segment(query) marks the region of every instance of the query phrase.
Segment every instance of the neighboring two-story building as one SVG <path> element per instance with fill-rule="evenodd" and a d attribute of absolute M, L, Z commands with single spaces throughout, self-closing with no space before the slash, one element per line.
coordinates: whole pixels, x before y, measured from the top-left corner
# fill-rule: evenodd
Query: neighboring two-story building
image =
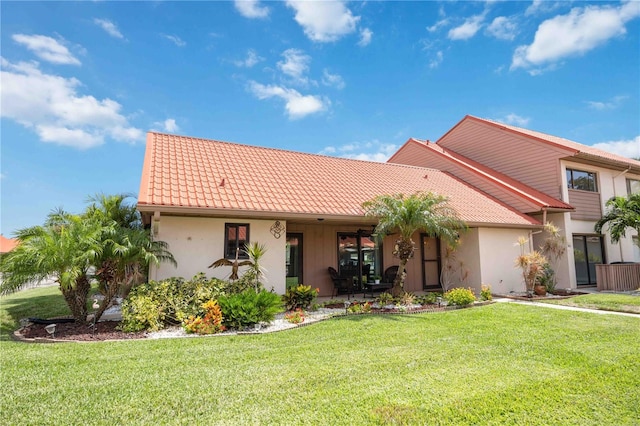
<path fill-rule="evenodd" d="M 571 248 L 557 269 L 561 288 L 595 284 L 594 263 L 639 260 L 632 244 L 635 234 L 613 246 L 607 238 L 594 233 L 593 227 L 609 197 L 637 190 L 640 182 L 640 162 L 617 156 L 557 137 L 468 116 L 435 143 L 411 139 L 386 163 L 368 162 L 149 132 L 137 207 L 157 238 L 167 242 L 178 263 L 177 269 L 166 263 L 150 270 L 152 280 L 181 275 L 188 278 L 201 271 L 224 279 L 230 271 L 206 268 L 221 256 L 232 260 L 245 242 L 256 241 L 268 246 L 264 262 L 267 273 L 267 286 L 282 294 L 288 285 L 303 283 L 320 288 L 320 295 L 332 295 L 333 285 L 326 268 L 331 267 L 360 284 L 399 262 L 392 255 L 393 235 L 379 241 L 372 232 L 376 221 L 365 217 L 361 204 L 377 195 L 429 191 L 448 196 L 451 204 L 469 225 L 454 256 L 435 238 L 418 232 L 413 238 L 417 245 L 416 257 L 408 263 L 406 291 L 439 290 L 443 281 L 479 289 L 481 284 L 491 284 L 495 292 L 522 291 L 522 276 L 513 263 L 520 250 L 513 245 L 519 236 L 529 236 L 535 249 L 542 239 L 542 223 L 552 221 L 563 230 Z"/>

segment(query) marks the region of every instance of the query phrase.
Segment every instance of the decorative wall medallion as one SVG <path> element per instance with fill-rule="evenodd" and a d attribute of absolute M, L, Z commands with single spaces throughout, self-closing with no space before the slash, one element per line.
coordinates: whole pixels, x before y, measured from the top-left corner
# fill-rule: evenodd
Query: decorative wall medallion
<path fill-rule="evenodd" d="M 275 221 L 273 225 L 271 226 L 270 231 L 274 236 L 277 240 L 278 239 L 280 238 L 282 233 L 285 231 L 285 227 L 282 225 L 280 221 Z"/>

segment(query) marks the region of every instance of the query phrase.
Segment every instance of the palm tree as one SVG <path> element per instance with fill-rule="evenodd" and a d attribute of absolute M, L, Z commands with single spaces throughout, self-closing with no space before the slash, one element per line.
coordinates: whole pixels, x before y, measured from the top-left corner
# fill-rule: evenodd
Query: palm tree
<path fill-rule="evenodd" d="M 165 242 L 153 240 L 149 231 L 143 228 L 141 218 L 134 205 L 128 204 L 124 201 L 132 196 L 126 194 L 106 195 L 102 194 L 89 199 L 92 203 L 85 212 L 85 216 L 104 224 L 104 232 L 101 237 L 103 248 L 101 255 L 97 258 L 95 275 L 104 298 L 94 316 L 94 321 L 98 321 L 106 309 L 118 294 L 125 296 L 133 286 L 145 281 L 149 265 L 167 261 L 175 265 L 176 263 Z"/>
<path fill-rule="evenodd" d="M 607 212 L 595 225 L 595 231 L 601 233 L 604 227 L 607 226 L 613 243 L 617 243 L 621 238 L 625 237 L 627 228 L 631 228 L 636 230 L 640 235 L 640 193 L 623 197 L 619 196 L 613 197 L 606 202 Z"/>
<path fill-rule="evenodd" d="M 401 260 L 392 290 L 394 297 L 403 294 L 406 262 L 415 254 L 415 244 L 411 238 L 415 232 L 422 231 L 432 236 L 439 237 L 455 247 L 459 237 L 459 231 L 466 229 L 466 225 L 458 216 L 456 211 L 448 205 L 448 198 L 432 193 L 419 192 L 407 197 L 403 194 L 378 196 L 364 203 L 363 207 L 366 216 L 379 218 L 375 231 L 380 237 L 395 233 L 399 234 L 393 250 L 393 255 Z"/>
<path fill-rule="evenodd" d="M 1 293 L 5 294 L 17 291 L 25 284 L 32 281 L 40 281 L 49 277 L 54 277 L 75 320 L 79 322 L 87 321 L 87 298 L 91 287 L 88 273 L 89 269 L 102 254 L 103 249 L 101 238 L 105 231 L 102 223 L 59 210 L 51 213 L 44 225 L 18 230 L 16 234 L 19 244 L 15 249 L 3 256 L 0 265 L 2 273 Z"/>

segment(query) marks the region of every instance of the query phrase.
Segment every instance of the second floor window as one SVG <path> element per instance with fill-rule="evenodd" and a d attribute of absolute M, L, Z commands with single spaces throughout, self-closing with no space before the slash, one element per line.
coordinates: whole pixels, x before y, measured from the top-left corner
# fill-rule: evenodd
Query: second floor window
<path fill-rule="evenodd" d="M 249 224 L 225 223 L 225 258 L 230 259 L 236 259 L 236 251 L 239 259 L 245 259 L 249 257 L 244 250 L 244 246 L 249 243 Z"/>
<path fill-rule="evenodd" d="M 640 180 L 632 179 L 626 179 L 627 193 L 629 195 L 636 194 L 640 194 Z"/>
<path fill-rule="evenodd" d="M 571 189 L 581 190 L 594 192 L 598 192 L 597 185 L 596 173 L 572 169 L 566 169 L 568 188 Z"/>

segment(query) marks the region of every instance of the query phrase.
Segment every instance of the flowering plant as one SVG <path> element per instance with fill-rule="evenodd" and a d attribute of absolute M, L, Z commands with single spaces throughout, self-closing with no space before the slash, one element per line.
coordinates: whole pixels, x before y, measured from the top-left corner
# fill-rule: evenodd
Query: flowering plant
<path fill-rule="evenodd" d="M 319 289 L 315 287 L 315 289 L 308 285 L 299 284 L 299 285 L 288 289 L 283 297 L 283 301 L 287 310 L 303 309 L 307 309 L 319 293 Z"/>
<path fill-rule="evenodd" d="M 299 308 L 296 309 L 285 314 L 285 319 L 290 323 L 294 324 L 298 324 L 304 322 L 305 318 L 305 315 L 303 310 Z"/>
<path fill-rule="evenodd" d="M 187 333 L 208 334 L 214 334 L 225 330 L 225 328 L 222 324 L 223 318 L 221 309 L 216 300 L 210 300 L 202 305 L 202 307 L 205 311 L 205 316 L 203 317 L 190 315 L 183 323 L 183 327 Z"/>
<path fill-rule="evenodd" d="M 371 305 L 368 301 L 362 304 L 357 302 L 352 303 L 347 309 L 347 312 L 352 313 L 366 313 L 371 312 Z"/>

